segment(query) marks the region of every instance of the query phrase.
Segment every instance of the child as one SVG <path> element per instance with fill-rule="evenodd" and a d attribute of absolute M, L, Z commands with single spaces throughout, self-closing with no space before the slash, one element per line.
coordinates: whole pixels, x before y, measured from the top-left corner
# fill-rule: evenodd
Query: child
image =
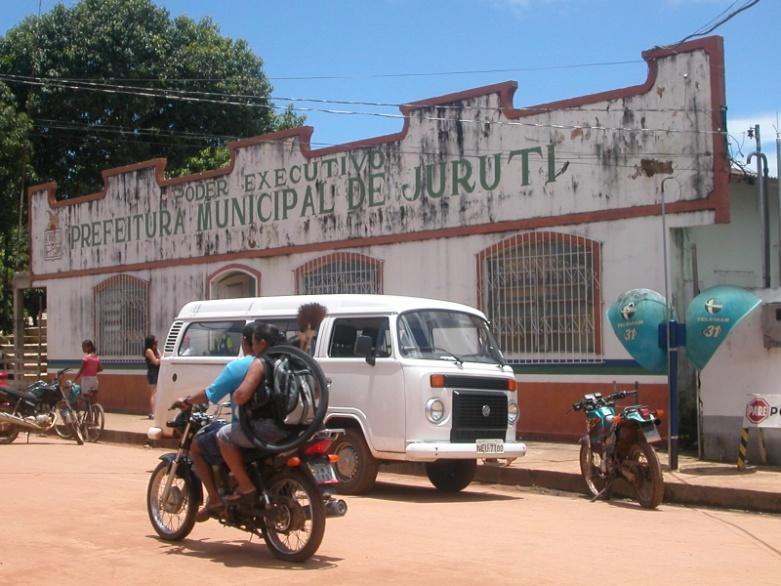
<path fill-rule="evenodd" d="M 85 339 L 82 343 L 82 350 L 84 353 L 81 366 L 73 381 L 77 383 L 81 380 L 82 393 L 88 394 L 94 400 L 98 389 L 98 381 L 97 374 L 103 370 L 99 357 L 97 355 L 94 343 L 89 339 Z"/>

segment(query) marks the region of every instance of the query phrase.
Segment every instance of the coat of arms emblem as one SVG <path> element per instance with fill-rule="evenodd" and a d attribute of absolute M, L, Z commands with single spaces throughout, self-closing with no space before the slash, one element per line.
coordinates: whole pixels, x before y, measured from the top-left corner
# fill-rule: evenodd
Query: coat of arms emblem
<path fill-rule="evenodd" d="M 55 260 L 63 257 L 63 247 L 62 232 L 59 226 L 59 217 L 57 213 L 48 210 L 49 220 L 44 235 L 44 260 Z"/>

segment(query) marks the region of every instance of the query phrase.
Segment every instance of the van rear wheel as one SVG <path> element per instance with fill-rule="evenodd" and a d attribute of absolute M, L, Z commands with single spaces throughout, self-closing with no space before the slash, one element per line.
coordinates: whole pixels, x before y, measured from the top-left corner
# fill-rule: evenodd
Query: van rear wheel
<path fill-rule="evenodd" d="M 360 430 L 349 428 L 335 441 L 331 451 L 339 457 L 336 467 L 337 476 L 340 482 L 337 489 L 340 494 L 356 495 L 366 493 L 374 486 L 378 471 L 378 462 L 373 456 Z"/>
<path fill-rule="evenodd" d="M 446 460 L 441 461 L 426 463 L 425 468 L 429 479 L 438 490 L 445 492 L 459 492 L 471 483 L 475 475 L 477 463 L 476 460 Z"/>

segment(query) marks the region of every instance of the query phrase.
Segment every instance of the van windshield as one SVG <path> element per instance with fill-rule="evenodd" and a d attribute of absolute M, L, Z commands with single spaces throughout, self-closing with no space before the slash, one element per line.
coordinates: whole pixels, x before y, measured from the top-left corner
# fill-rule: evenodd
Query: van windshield
<path fill-rule="evenodd" d="M 410 358 L 435 359 L 459 362 L 475 362 L 504 364 L 504 359 L 486 321 L 472 314 L 445 310 L 418 310 L 401 314 L 397 323 L 400 352 L 402 356 Z"/>

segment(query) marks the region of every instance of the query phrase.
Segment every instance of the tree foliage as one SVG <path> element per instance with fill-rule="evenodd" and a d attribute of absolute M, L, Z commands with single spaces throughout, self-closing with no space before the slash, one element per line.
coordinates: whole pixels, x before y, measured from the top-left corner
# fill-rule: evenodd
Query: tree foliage
<path fill-rule="evenodd" d="M 264 74 L 262 58 L 254 55 L 245 41 L 225 38 L 211 19 L 173 18 L 150 0 L 82 0 L 71 7 L 59 4 L 47 13 L 25 19 L 0 39 L 0 266 L 0 331 L 10 327 L 12 306 L 11 283 L 14 272 L 27 269 L 26 204 L 22 193 L 30 184 L 53 180 L 58 183 L 58 197 L 72 197 L 92 193 L 103 188 L 100 170 L 165 156 L 171 176 L 201 171 L 225 165 L 230 161 L 226 141 L 304 124 L 290 107 L 277 116 L 269 99 L 271 87 Z"/>
<path fill-rule="evenodd" d="M 99 170 L 158 157 L 168 157 L 168 170 L 189 169 L 192 157 L 207 159 L 228 140 L 261 134 L 286 125 L 300 125 L 304 119 L 285 113 L 277 118 L 268 97 L 272 88 L 263 72 L 261 58 L 253 54 L 245 41 L 225 38 L 209 18 L 197 22 L 187 17 L 171 18 L 167 10 L 155 6 L 151 0 L 82 0 L 71 8 L 60 4 L 47 13 L 26 19 L 0 39 L 0 77 L 10 84 L 21 109 L 27 112 L 34 123 L 32 163 L 41 180 L 55 180 L 65 197 L 87 194 L 103 188 Z"/>
<path fill-rule="evenodd" d="M 24 204 L 23 193 L 25 177 L 31 177 L 31 170 L 28 163 L 32 147 L 28 138 L 31 128 L 30 119 L 24 114 L 18 112 L 14 96 L 7 86 L 0 82 L 0 207 L 1 211 L 0 216 L 0 331 L 10 330 L 12 311 L 12 279 L 14 272 L 23 268 L 27 260 L 24 232 L 27 226 L 20 221 L 21 208 Z"/>

